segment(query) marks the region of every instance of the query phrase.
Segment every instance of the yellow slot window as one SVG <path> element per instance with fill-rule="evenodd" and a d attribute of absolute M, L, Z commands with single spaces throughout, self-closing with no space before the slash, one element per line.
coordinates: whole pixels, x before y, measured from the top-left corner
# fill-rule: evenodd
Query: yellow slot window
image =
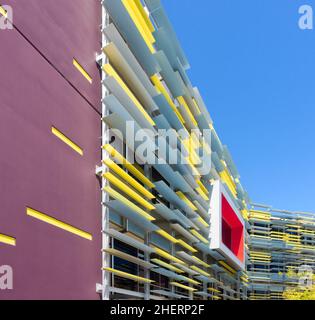
<path fill-rule="evenodd" d="M 92 240 L 92 235 L 75 227 L 71 225 L 56 219 L 43 213 L 38 211 L 31 208 L 26 208 L 26 213 L 27 215 L 59 228 L 86 239 L 88 240 Z"/>
<path fill-rule="evenodd" d="M 92 84 L 92 79 L 90 75 L 88 73 L 76 59 L 73 59 L 73 64 L 75 68 L 79 71 L 90 84 Z"/>
<path fill-rule="evenodd" d="M 53 127 L 52 126 L 51 130 L 53 134 L 70 147 L 75 151 L 81 155 L 82 157 L 83 155 L 83 151 L 79 146 L 66 136 L 60 131 L 57 128 Z"/>
<path fill-rule="evenodd" d="M 2 234 L 0 234 L 0 243 L 3 243 L 8 245 L 15 246 L 16 244 L 16 239 L 10 236 Z"/>

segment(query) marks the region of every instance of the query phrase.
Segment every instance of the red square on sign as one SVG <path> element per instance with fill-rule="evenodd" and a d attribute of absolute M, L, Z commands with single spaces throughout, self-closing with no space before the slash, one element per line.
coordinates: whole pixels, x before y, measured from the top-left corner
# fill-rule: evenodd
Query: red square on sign
<path fill-rule="evenodd" d="M 237 215 L 223 194 L 221 194 L 222 200 L 221 198 L 222 204 L 222 216 L 221 214 L 222 220 L 222 241 L 227 248 L 242 262 L 244 261 L 244 225 L 239 219 Z"/>
<path fill-rule="evenodd" d="M 212 184 L 213 188 L 210 201 L 211 210 L 210 241 L 210 248 L 215 250 L 225 258 L 227 263 L 233 268 L 240 270 L 245 270 L 245 222 L 234 199 L 233 199 L 219 179 Z"/>

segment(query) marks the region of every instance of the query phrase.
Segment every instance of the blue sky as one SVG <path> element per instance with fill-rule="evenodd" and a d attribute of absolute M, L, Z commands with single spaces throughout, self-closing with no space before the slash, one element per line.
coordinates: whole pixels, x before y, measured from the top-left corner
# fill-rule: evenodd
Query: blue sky
<path fill-rule="evenodd" d="M 252 201 L 271 205 L 279 209 L 306 211 L 315 211 L 315 44 L 315 30 L 300 30 L 298 26 L 299 15 L 298 10 L 299 6 L 305 4 L 312 5 L 315 13 L 315 0 L 184 0 L 162 0 L 162 1 L 191 65 L 190 75 L 193 85 L 199 88 L 211 114 L 217 131 L 223 143 L 227 144 L 240 173 L 242 182 Z"/>

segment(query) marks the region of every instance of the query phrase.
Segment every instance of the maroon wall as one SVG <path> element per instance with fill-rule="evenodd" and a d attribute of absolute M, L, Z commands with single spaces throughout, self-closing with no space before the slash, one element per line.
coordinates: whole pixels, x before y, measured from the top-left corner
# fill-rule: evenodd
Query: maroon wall
<path fill-rule="evenodd" d="M 16 237 L 16 246 L 11 246 L 0 243 L 0 265 L 11 265 L 14 273 L 14 290 L 0 290 L 0 299 L 100 299 L 95 289 L 96 283 L 101 282 L 101 223 L 100 190 L 98 181 L 95 175 L 95 166 L 100 164 L 101 127 L 100 118 L 100 77 L 95 61 L 95 53 L 100 50 L 100 33 L 101 15 L 100 0 L 12 0 L 5 3 L 13 7 L 14 30 L 0 30 L 1 58 L 0 86 L 0 233 Z M 92 234 L 94 239 L 90 241 L 26 215 L 26 206 L 36 209 Z M 84 151 L 85 155 L 81 156 L 53 135 L 51 131 L 52 125 L 56 127 L 79 145 Z M 93 84 L 89 83 L 72 65 L 72 58 L 77 59 L 86 69 L 93 78 Z"/>

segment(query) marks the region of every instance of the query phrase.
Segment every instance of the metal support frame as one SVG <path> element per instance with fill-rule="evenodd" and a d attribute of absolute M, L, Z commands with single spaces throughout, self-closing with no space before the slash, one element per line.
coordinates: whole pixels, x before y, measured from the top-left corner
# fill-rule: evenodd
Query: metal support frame
<path fill-rule="evenodd" d="M 110 236 L 103 231 L 109 229 L 109 211 L 105 204 L 108 200 L 108 195 L 102 191 L 102 248 L 106 249 L 110 247 Z M 102 270 L 102 300 L 109 300 L 110 296 L 111 276 L 109 272 Z M 102 7 L 102 23 L 101 27 L 102 33 L 102 48 L 107 44 L 107 40 L 103 30 L 109 23 L 109 16 L 101 1 Z M 107 106 L 103 103 L 103 99 L 108 95 L 108 90 L 101 83 L 102 97 L 101 103 L 102 105 L 102 119 L 108 114 Z M 108 142 L 108 138 L 107 134 L 108 128 L 105 122 L 102 120 L 102 145 L 104 145 Z M 110 267 L 111 262 L 110 255 L 103 251 L 102 254 L 102 261 L 103 267 Z M 102 54 L 96 57 L 99 64 L 106 63 L 107 57 Z M 106 159 L 108 155 L 106 151 L 102 149 L 102 161 Z M 102 180 L 102 189 L 106 186 L 107 182 L 103 177 Z M 106 76 L 104 72 L 102 72 L 102 83 Z M 106 170 L 106 168 L 103 169 Z"/>
<path fill-rule="evenodd" d="M 145 283 L 144 286 L 144 300 L 150 300 L 150 283 Z M 151 175 L 150 169 L 148 165 L 144 165 L 145 176 L 150 177 Z M 147 232 L 146 232 L 144 240 L 145 245 L 149 245 L 150 241 L 150 234 Z M 150 262 L 150 253 L 146 252 L 144 252 L 144 259 L 146 262 Z M 150 271 L 149 269 L 145 269 L 144 273 L 145 277 L 146 278 L 150 278 Z"/>

